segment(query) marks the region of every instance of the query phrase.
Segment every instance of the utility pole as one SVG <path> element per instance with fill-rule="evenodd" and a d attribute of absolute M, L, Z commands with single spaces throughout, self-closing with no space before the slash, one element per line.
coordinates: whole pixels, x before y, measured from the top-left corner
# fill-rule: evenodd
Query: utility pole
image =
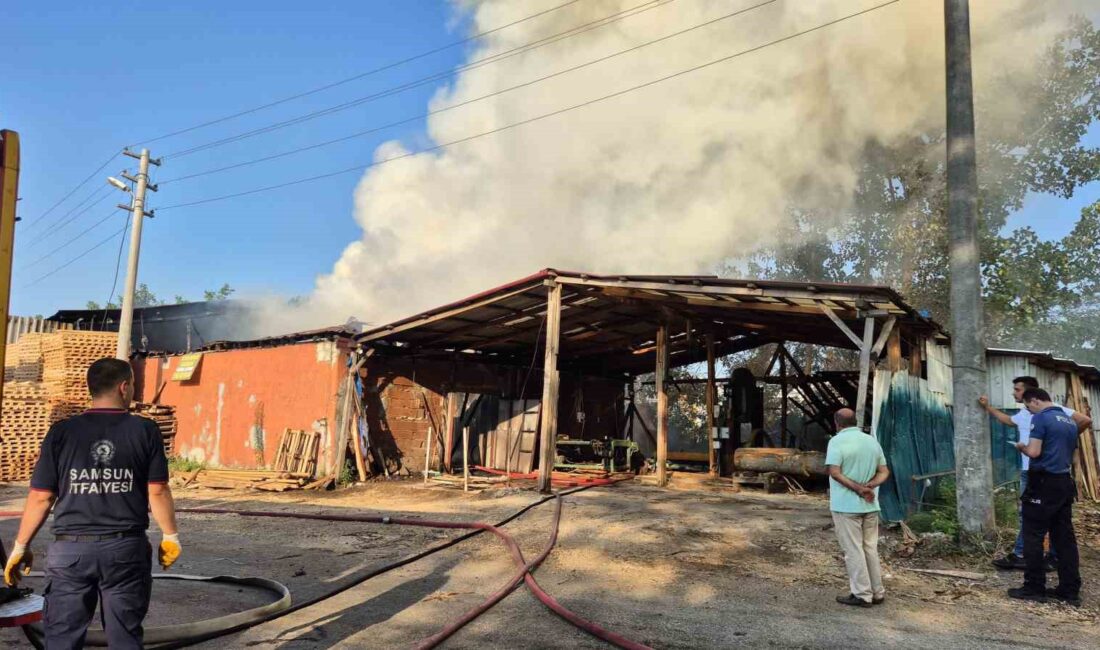
<path fill-rule="evenodd" d="M 992 466 L 988 417 L 978 403 L 986 385 L 983 310 L 980 279 L 980 255 L 978 235 L 976 150 L 971 67 L 971 49 L 968 0 L 944 0 L 945 20 L 947 175 L 947 209 L 950 243 L 950 296 L 953 369 L 953 409 L 958 521 L 963 531 L 973 536 L 985 536 L 994 528 Z"/>
<path fill-rule="evenodd" d="M 153 213 L 144 211 L 146 189 L 157 191 L 156 186 L 148 184 L 148 170 L 150 164 L 160 166 L 160 160 L 151 160 L 148 149 L 142 149 L 140 155 L 127 150 L 123 154 L 139 160 L 139 170 L 136 177 L 122 175 L 136 184 L 131 206 L 119 205 L 121 209 L 128 209 L 132 214 L 132 222 L 126 281 L 121 312 L 116 357 L 123 360 L 129 360 L 131 348 L 133 313 L 143 220 L 145 216 L 153 217 Z"/>

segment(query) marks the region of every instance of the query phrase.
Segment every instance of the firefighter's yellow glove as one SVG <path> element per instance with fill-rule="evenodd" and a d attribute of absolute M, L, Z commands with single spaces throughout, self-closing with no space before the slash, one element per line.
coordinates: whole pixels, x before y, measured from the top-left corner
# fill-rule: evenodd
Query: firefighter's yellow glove
<path fill-rule="evenodd" d="M 30 572 L 32 568 L 33 558 L 33 553 L 23 544 L 16 540 L 9 555 L 8 559 L 4 572 L 4 577 L 5 583 L 9 586 L 17 586 L 22 577 Z"/>
<path fill-rule="evenodd" d="M 160 544 L 158 551 L 158 560 L 163 569 L 168 569 L 179 557 L 181 553 L 181 547 L 178 534 L 165 534 Z"/>

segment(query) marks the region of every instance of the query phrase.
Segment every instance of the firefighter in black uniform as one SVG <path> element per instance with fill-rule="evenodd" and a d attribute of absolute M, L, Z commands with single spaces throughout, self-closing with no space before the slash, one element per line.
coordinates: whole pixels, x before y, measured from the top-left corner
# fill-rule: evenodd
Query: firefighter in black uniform
<path fill-rule="evenodd" d="M 162 438 L 155 423 L 127 412 L 133 393 L 133 372 L 128 362 L 109 358 L 93 362 L 86 375 L 93 406 L 82 414 L 56 423 L 45 436 L 15 544 L 4 572 L 6 583 L 13 586 L 30 569 L 33 557 L 29 545 L 53 507 L 53 540 L 47 556 L 44 621 L 47 648 L 51 650 L 83 648 L 86 631 L 100 598 L 103 623 L 111 649 L 142 648 L 143 624 L 151 594 L 151 547 L 146 535 L 150 509 L 163 535 L 158 552 L 159 563 L 166 569 L 179 557 L 180 549 L 173 499 L 168 484 L 168 469 Z"/>

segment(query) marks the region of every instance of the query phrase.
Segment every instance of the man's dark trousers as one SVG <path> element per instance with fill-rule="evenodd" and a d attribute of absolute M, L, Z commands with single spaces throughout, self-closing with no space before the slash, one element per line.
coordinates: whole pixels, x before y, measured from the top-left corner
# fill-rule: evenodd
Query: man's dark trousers
<path fill-rule="evenodd" d="M 48 549 L 46 579 L 44 623 L 46 635 L 46 647 L 50 650 L 78 649 L 83 647 L 87 627 L 94 614 L 98 600 L 102 596 L 101 611 L 102 622 L 110 649 L 142 649 L 143 628 L 142 624 L 148 609 L 151 592 L 151 547 L 145 535 L 97 541 L 54 541 Z"/>
<path fill-rule="evenodd" d="M 1076 487 L 1070 473 L 1054 474 L 1030 470 L 1027 489 L 1022 496 L 1022 508 L 1025 570 L 1024 587 L 1037 592 L 1045 592 L 1046 580 L 1043 546 L 1043 538 L 1049 532 L 1052 545 L 1059 559 L 1058 565 L 1059 583 L 1057 591 L 1061 596 L 1078 597 L 1081 583 L 1079 568 L 1079 555 L 1072 524 L 1072 505 L 1076 495 Z"/>

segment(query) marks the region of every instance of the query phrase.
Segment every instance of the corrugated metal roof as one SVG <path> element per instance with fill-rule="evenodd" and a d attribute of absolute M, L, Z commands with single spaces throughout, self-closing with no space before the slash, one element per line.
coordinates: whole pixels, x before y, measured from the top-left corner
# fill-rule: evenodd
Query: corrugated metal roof
<path fill-rule="evenodd" d="M 356 333 L 340 326 L 331 327 L 240 341 L 233 340 L 215 341 L 193 350 L 191 352 L 200 352 L 219 351 L 252 348 L 277 347 L 283 345 L 287 345 L 343 338 L 351 340 Z M 152 352 L 145 356 L 176 356 L 185 352 Z"/>
<path fill-rule="evenodd" d="M 860 318 L 864 311 L 878 311 L 897 320 L 899 329 L 925 336 L 944 336 L 943 328 L 905 303 L 898 293 L 888 287 L 823 283 L 729 279 L 700 275 L 603 275 L 548 269 L 475 295 L 367 331 L 357 337 L 361 343 L 389 348 L 531 359 L 531 348 L 539 345 L 546 307 L 548 281 L 563 285 L 560 359 L 564 365 L 583 364 L 608 372 L 645 372 L 652 361 L 640 355 L 652 350 L 657 328 L 664 323 L 671 326 L 670 350 L 673 366 L 698 360 L 701 339 L 708 333 L 715 337 L 718 355 L 784 339 L 853 349 L 853 343 L 822 310 L 827 307 L 851 327 L 861 329 Z"/>

